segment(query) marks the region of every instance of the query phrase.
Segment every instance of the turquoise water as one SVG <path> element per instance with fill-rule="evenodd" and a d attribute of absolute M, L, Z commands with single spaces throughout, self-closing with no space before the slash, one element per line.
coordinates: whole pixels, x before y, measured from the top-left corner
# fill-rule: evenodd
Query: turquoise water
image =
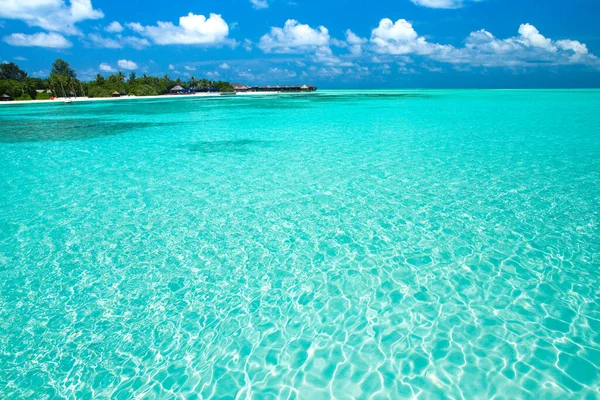
<path fill-rule="evenodd" d="M 261 98 L 173 99 L 0 107 L 0 398 L 161 398 L 348 399 L 352 398 L 487 399 L 600 399 L 600 91 L 422 91 L 334 92 Z"/>

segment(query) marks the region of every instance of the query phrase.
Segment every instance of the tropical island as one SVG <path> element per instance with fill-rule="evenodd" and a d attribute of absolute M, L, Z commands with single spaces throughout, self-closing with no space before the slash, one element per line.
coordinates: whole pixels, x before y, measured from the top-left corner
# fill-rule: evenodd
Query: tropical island
<path fill-rule="evenodd" d="M 179 79 L 172 79 L 167 75 L 160 77 L 149 76 L 145 74 L 140 77 L 133 71 L 127 76 L 121 71 L 105 77 L 97 73 L 95 80 L 87 82 L 78 79 L 75 70 L 70 67 L 69 63 L 61 59 L 56 59 L 53 64 L 49 77 L 44 79 L 30 76 L 15 63 L 5 63 L 0 65 L 0 98 L 5 101 L 16 100 L 24 101 L 31 100 L 50 100 L 51 98 L 70 97 L 107 98 L 121 96 L 157 96 L 167 94 L 176 86 L 187 92 L 193 91 L 198 92 L 234 92 L 234 88 L 228 81 L 213 81 L 206 79 L 198 79 L 191 77 L 186 81 Z"/>
<path fill-rule="evenodd" d="M 161 77 L 155 77 L 144 74 L 139 78 L 135 72 L 131 72 L 127 77 L 122 71 L 106 76 L 97 74 L 94 80 L 86 82 L 77 78 L 76 71 L 64 60 L 58 59 L 53 62 L 50 75 L 46 78 L 31 77 L 14 62 L 0 64 L 0 101 L 30 101 L 51 100 L 57 98 L 81 98 L 85 99 L 125 97 L 148 97 L 155 96 L 212 93 L 230 94 L 312 92 L 318 89 L 314 86 L 305 84 L 289 86 L 270 85 L 264 86 L 249 86 L 239 83 L 232 84 L 226 81 L 214 81 L 206 79 L 198 79 L 192 76 L 186 81 L 179 79 L 172 79 L 168 74 Z"/>

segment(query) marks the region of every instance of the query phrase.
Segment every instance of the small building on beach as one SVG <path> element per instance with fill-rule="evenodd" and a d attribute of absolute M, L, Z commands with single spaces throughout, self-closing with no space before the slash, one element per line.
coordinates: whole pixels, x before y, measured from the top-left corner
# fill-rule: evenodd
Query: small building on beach
<path fill-rule="evenodd" d="M 170 89 L 170 94 L 181 94 L 185 92 L 186 90 L 182 87 L 183 86 L 177 85 Z"/>
<path fill-rule="evenodd" d="M 121 93 L 117 91 L 115 91 L 112 93 L 112 97 L 121 97 Z"/>
<path fill-rule="evenodd" d="M 10 101 L 11 99 L 12 98 L 8 95 L 6 94 L 2 94 L 4 95 L 0 96 L 0 101 Z"/>

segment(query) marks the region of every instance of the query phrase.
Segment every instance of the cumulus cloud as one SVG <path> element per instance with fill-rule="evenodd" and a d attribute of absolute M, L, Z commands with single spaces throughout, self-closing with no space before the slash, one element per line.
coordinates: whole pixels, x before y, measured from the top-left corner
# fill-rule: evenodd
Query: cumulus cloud
<path fill-rule="evenodd" d="M 518 31 L 519 35 L 505 39 L 498 39 L 490 32 L 483 30 L 471 33 L 466 40 L 465 48 L 457 48 L 447 47 L 445 51 L 435 54 L 433 58 L 454 63 L 464 63 L 476 66 L 515 66 L 540 65 L 562 65 L 575 63 L 586 64 L 598 64 L 598 59 L 589 52 L 586 45 L 574 40 L 561 40 L 555 41 L 542 35 L 532 24 L 522 24 Z"/>
<path fill-rule="evenodd" d="M 137 64 L 135 62 L 128 60 L 124 59 L 117 61 L 118 66 L 123 69 L 128 70 L 134 70 L 138 68 Z"/>
<path fill-rule="evenodd" d="M 349 49 L 351 54 L 355 56 L 360 56 L 363 52 L 363 46 L 368 40 L 360 37 L 353 32 L 349 28 L 346 32 L 346 40 L 349 45 Z"/>
<path fill-rule="evenodd" d="M 270 32 L 261 37 L 258 47 L 266 53 L 311 54 L 312 59 L 316 62 L 331 65 L 338 65 L 343 62 L 334 54 L 330 47 L 330 44 L 345 46 L 340 41 L 331 39 L 328 29 L 323 26 L 313 28 L 305 24 L 301 24 L 295 20 L 287 20 L 283 28 L 276 27 L 272 27 Z"/>
<path fill-rule="evenodd" d="M 491 33 L 485 30 L 476 31 L 470 34 L 465 41 L 465 46 L 461 48 L 429 42 L 425 37 L 418 35 L 411 23 L 403 19 L 394 22 L 386 18 L 381 20 L 377 28 L 373 29 L 370 41 L 372 50 L 381 55 L 396 56 L 412 54 L 429 57 L 435 60 L 445 62 L 457 64 L 469 64 L 475 66 L 506 66 L 549 65 L 560 65 L 576 63 L 598 64 L 598 59 L 589 52 L 586 45 L 574 40 L 563 40 L 555 41 L 542 35 L 537 28 L 530 24 L 522 24 L 518 30 L 519 36 L 503 39 L 498 39 Z"/>
<path fill-rule="evenodd" d="M 329 46 L 330 42 L 330 38 L 328 30 L 323 26 L 313 29 L 308 25 L 299 23 L 297 20 L 287 20 L 283 28 L 276 27 L 272 27 L 270 32 L 261 37 L 258 47 L 267 53 L 294 53 L 310 51 L 323 46 Z"/>
<path fill-rule="evenodd" d="M 99 65 L 99 69 L 104 72 L 116 72 L 116 71 L 113 67 L 106 63 L 102 63 Z"/>
<path fill-rule="evenodd" d="M 138 33 L 140 33 L 144 31 L 144 26 L 139 23 L 135 22 L 130 22 L 132 23 L 127 23 L 126 26 L 132 30 Z"/>
<path fill-rule="evenodd" d="M 170 69 L 168 70 L 175 70 L 175 66 L 173 64 L 169 64 L 168 68 Z"/>
<path fill-rule="evenodd" d="M 58 48 L 70 48 L 73 44 L 60 34 L 53 32 L 49 33 L 39 33 L 30 35 L 21 33 L 14 33 L 3 38 L 5 42 L 12 46 L 33 47 Z"/>
<path fill-rule="evenodd" d="M 223 63 L 219 65 L 219 68 L 224 69 L 229 69 L 230 67 L 227 63 Z"/>
<path fill-rule="evenodd" d="M 112 33 L 119 33 L 123 31 L 124 29 L 122 25 L 117 21 L 114 21 L 108 25 L 105 29 L 105 31 Z"/>
<path fill-rule="evenodd" d="M 250 1 L 252 4 L 253 8 L 257 9 L 261 9 L 268 8 L 269 5 L 267 0 L 250 0 Z"/>
<path fill-rule="evenodd" d="M 373 29 L 370 41 L 371 41 L 374 51 L 381 54 L 401 55 L 406 54 L 425 54 L 430 53 L 438 46 L 427 42 L 425 38 L 418 35 L 411 23 L 404 19 L 400 19 L 394 22 L 386 17 L 380 21 L 378 28 Z"/>
<path fill-rule="evenodd" d="M 539 32 L 535 27 L 529 24 L 522 24 L 519 29 L 519 33 L 521 37 L 522 42 L 528 47 L 535 47 L 539 48 L 544 49 L 551 52 L 556 52 L 557 48 L 553 44 L 551 40 L 546 38 L 542 35 Z"/>
<path fill-rule="evenodd" d="M 90 0 L 70 0 L 68 4 L 63 0 L 0 0 L 0 18 L 20 20 L 33 27 L 40 27 L 46 30 L 51 31 L 60 32 L 66 34 L 80 34 L 79 30 L 74 24 L 86 20 L 104 18 L 104 15 L 101 10 L 94 9 Z"/>
<path fill-rule="evenodd" d="M 191 45 L 217 46 L 221 45 L 235 43 L 228 38 L 229 32 L 229 27 L 221 15 L 211 13 L 208 19 L 203 15 L 197 15 L 190 13 L 179 19 L 179 25 L 175 25 L 170 22 L 158 22 L 156 26 L 144 26 L 138 23 L 128 23 L 127 26 L 131 29 L 151 39 L 155 44 L 162 45 L 172 45 L 176 44 Z"/>

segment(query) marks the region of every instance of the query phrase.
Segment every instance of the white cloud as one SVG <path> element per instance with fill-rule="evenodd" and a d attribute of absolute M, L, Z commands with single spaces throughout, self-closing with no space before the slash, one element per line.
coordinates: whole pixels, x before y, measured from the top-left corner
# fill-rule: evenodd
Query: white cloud
<path fill-rule="evenodd" d="M 87 38 L 88 38 L 95 47 L 104 48 L 110 48 L 114 49 L 123 47 L 121 43 L 114 39 L 102 37 L 101 35 L 97 34 L 88 34 Z"/>
<path fill-rule="evenodd" d="M 69 34 L 81 34 L 75 24 L 84 20 L 104 18 L 104 14 L 99 10 L 94 9 L 90 0 L 70 0 L 68 6 L 65 0 L 0 0 L 0 18 L 20 20 L 30 26 L 40 27 L 49 31 L 54 31 Z"/>
<path fill-rule="evenodd" d="M 297 20 L 287 20 L 283 28 L 276 27 L 272 27 L 270 32 L 261 37 L 259 46 L 265 53 L 293 53 L 309 51 L 324 46 L 329 46 L 330 42 L 330 38 L 328 30 L 323 25 L 315 29 L 305 24 L 299 24 Z"/>
<path fill-rule="evenodd" d="M 116 72 L 116 71 L 113 67 L 106 63 L 102 63 L 99 65 L 99 69 L 104 72 Z"/>
<path fill-rule="evenodd" d="M 334 55 L 330 47 L 326 46 L 321 46 L 316 48 L 313 58 L 314 62 L 322 63 L 328 65 L 337 65 L 343 62 L 338 58 L 338 57 Z"/>
<path fill-rule="evenodd" d="M 224 69 L 229 69 L 230 67 L 227 63 L 223 63 L 219 65 L 219 68 Z"/>
<path fill-rule="evenodd" d="M 453 9 L 463 7 L 465 3 L 470 0 L 410 0 L 415 4 L 421 6 L 432 8 Z M 476 2 L 482 0 L 471 0 Z"/>
<path fill-rule="evenodd" d="M 373 29 L 370 41 L 371 41 L 374 51 L 381 54 L 401 55 L 404 54 L 426 54 L 432 52 L 437 45 L 433 45 L 427 42 L 424 37 L 419 37 L 417 33 L 414 29 L 411 23 L 404 19 L 398 19 L 395 23 L 386 17 L 380 21 L 378 28 Z"/>
<path fill-rule="evenodd" d="M 271 68 L 270 68 L 268 72 L 268 76 L 272 77 L 283 78 L 293 78 L 297 76 L 297 74 L 295 71 L 291 71 L 287 69 Z"/>
<path fill-rule="evenodd" d="M 346 32 L 346 40 L 349 45 L 350 53 L 355 56 L 360 56 L 363 51 L 362 47 L 368 40 L 360 37 L 353 32 L 349 28 Z"/>
<path fill-rule="evenodd" d="M 175 70 L 175 66 L 173 64 L 169 64 L 168 68 L 170 69 L 168 70 Z"/>
<path fill-rule="evenodd" d="M 14 33 L 3 38 L 5 42 L 12 46 L 34 47 L 57 48 L 70 48 L 73 44 L 60 34 L 53 32 L 51 33 L 39 33 L 30 35 L 21 33 Z"/>
<path fill-rule="evenodd" d="M 539 32 L 535 27 L 529 24 L 522 24 L 519 29 L 519 33 L 524 44 L 529 47 L 537 47 L 552 52 L 556 52 L 557 48 L 552 44 L 552 41 L 546 38 L 542 35 Z"/>
<path fill-rule="evenodd" d="M 28 61 L 28 59 L 24 57 L 20 56 L 17 56 L 13 57 L 15 60 L 20 61 Z"/>
<path fill-rule="evenodd" d="M 572 40 L 559 40 L 555 42 L 559 49 L 572 52 L 570 59 L 571 62 L 584 62 L 586 57 L 589 55 L 589 52 L 586 45 L 578 41 Z M 595 56 L 591 55 L 590 57 L 592 57 L 597 60 Z"/>
<path fill-rule="evenodd" d="M 503 39 L 498 39 L 488 31 L 482 30 L 469 34 L 464 48 L 454 48 L 446 45 L 446 51 L 434 54 L 432 58 L 454 63 L 463 63 L 472 65 L 490 66 L 562 65 L 575 63 L 599 65 L 597 57 L 589 53 L 586 45 L 574 40 L 562 40 L 554 41 L 541 35 L 535 27 L 529 24 L 522 24 L 519 29 L 519 36 Z"/>
<path fill-rule="evenodd" d="M 108 25 L 105 29 L 105 31 L 112 33 L 121 33 L 124 29 L 122 25 L 117 21 L 114 21 Z"/>
<path fill-rule="evenodd" d="M 220 76 L 219 72 L 216 71 L 212 72 L 210 71 L 206 73 L 206 76 L 212 78 L 218 78 Z"/>
<path fill-rule="evenodd" d="M 328 65 L 338 65 L 343 62 L 334 54 L 329 45 L 346 46 L 345 42 L 331 39 L 328 29 L 322 25 L 317 28 L 313 28 L 305 24 L 301 24 L 295 20 L 287 20 L 283 28 L 276 27 L 272 27 L 269 33 L 262 36 L 258 45 L 260 49 L 267 53 L 284 53 L 299 54 L 301 53 L 312 54 L 312 59 L 316 62 Z"/>
<path fill-rule="evenodd" d="M 244 39 L 243 46 L 244 49 L 249 52 L 252 51 L 253 47 L 253 42 L 248 39 Z"/>
<path fill-rule="evenodd" d="M 111 38 L 104 37 L 98 34 L 93 33 L 87 35 L 87 39 L 89 40 L 94 47 L 102 48 L 119 49 L 128 46 L 137 49 L 141 49 L 150 45 L 149 41 L 147 39 L 130 36 L 117 35 L 115 39 Z"/>
<path fill-rule="evenodd" d="M 140 38 L 132 36 L 128 36 L 126 37 L 119 37 L 119 39 L 124 46 L 129 46 L 138 50 L 148 46 L 150 46 L 150 42 L 146 39 L 144 38 Z"/>
<path fill-rule="evenodd" d="M 143 32 L 145 28 L 139 23 L 135 22 L 131 22 L 133 23 L 127 23 L 126 26 L 136 32 L 139 33 Z"/>
<path fill-rule="evenodd" d="M 143 26 L 138 23 L 128 23 L 127 26 L 137 32 L 151 39 L 155 44 L 162 45 L 182 44 L 187 45 L 195 44 L 209 46 L 215 46 L 234 43 L 233 41 L 227 38 L 229 34 L 229 26 L 219 14 L 210 14 L 208 19 L 203 15 L 197 15 L 190 13 L 179 19 L 179 25 L 175 25 L 170 22 L 158 22 L 156 26 Z"/>
<path fill-rule="evenodd" d="M 184 66 L 185 69 L 189 71 L 195 71 L 196 69 L 195 67 L 191 66 Z"/>
<path fill-rule="evenodd" d="M 128 70 L 134 70 L 138 68 L 137 64 L 135 62 L 128 60 L 124 59 L 117 61 L 118 66 L 123 69 Z"/>
<path fill-rule="evenodd" d="M 267 0 L 250 0 L 250 1 L 252 4 L 253 8 L 258 9 L 263 9 L 268 8 L 269 5 Z"/>
<path fill-rule="evenodd" d="M 574 40 L 563 40 L 555 41 L 544 36 L 532 24 L 522 24 L 518 31 L 520 35 L 506 39 L 498 39 L 485 29 L 471 33 L 465 41 L 465 46 L 461 48 L 429 42 L 423 36 L 419 36 L 410 22 L 403 19 L 393 22 L 387 18 L 381 20 L 378 27 L 373 29 L 370 41 L 372 50 L 383 56 L 395 56 L 412 54 L 424 56 L 439 61 L 457 64 L 468 64 L 474 66 L 485 66 L 492 67 L 505 66 L 560 65 L 576 63 L 599 65 L 598 59 L 589 52 L 586 45 Z"/>

